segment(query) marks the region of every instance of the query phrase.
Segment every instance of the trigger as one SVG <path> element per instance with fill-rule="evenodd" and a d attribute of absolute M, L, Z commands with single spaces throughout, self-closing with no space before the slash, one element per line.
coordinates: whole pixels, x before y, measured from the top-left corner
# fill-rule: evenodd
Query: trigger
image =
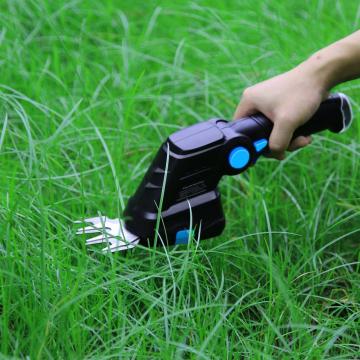
<path fill-rule="evenodd" d="M 260 152 L 266 148 L 268 144 L 268 140 L 266 139 L 262 139 L 255 141 L 253 144 L 255 148 L 256 151 L 259 152 Z"/>

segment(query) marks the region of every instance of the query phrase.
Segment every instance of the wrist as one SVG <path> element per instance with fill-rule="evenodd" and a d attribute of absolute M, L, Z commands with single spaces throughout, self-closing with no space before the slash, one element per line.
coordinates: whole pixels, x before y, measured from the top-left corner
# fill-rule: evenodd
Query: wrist
<path fill-rule="evenodd" d="M 348 74 L 353 65 L 351 62 L 351 56 L 353 49 L 353 44 L 344 41 L 340 41 L 315 53 L 299 66 L 304 68 L 315 80 L 323 91 L 328 92 L 333 87 L 344 81 L 351 80 L 351 72 Z"/>
<path fill-rule="evenodd" d="M 327 96 L 330 89 L 334 86 L 330 77 L 331 73 L 330 69 L 331 65 L 321 56 L 314 54 L 304 62 L 300 64 L 294 69 L 296 76 L 304 82 L 306 87 L 319 94 L 320 97 L 325 99 Z"/>
<path fill-rule="evenodd" d="M 314 54 L 310 57 L 303 63 L 300 65 L 304 70 L 306 72 L 307 76 L 312 78 L 313 85 L 319 89 L 319 91 L 326 93 L 333 87 L 336 85 L 336 80 L 334 76 L 334 72 L 336 67 L 336 63 L 334 59 L 326 57 L 321 51 Z"/>

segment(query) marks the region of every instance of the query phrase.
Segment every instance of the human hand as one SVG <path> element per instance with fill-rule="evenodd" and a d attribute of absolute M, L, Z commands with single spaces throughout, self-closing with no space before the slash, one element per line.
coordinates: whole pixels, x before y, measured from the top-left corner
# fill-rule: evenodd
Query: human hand
<path fill-rule="evenodd" d="M 306 146 L 310 144 L 312 140 L 310 136 L 300 136 L 292 140 L 293 133 L 299 127 L 308 121 L 316 111 L 323 100 L 327 97 L 328 93 L 321 78 L 321 73 L 307 64 L 302 64 L 292 70 L 257 84 L 246 89 L 243 93 L 242 98 L 235 112 L 234 119 L 239 119 L 260 112 L 270 119 L 274 125 L 269 141 L 270 155 L 280 160 L 285 159 L 285 150 L 293 151 Z"/>

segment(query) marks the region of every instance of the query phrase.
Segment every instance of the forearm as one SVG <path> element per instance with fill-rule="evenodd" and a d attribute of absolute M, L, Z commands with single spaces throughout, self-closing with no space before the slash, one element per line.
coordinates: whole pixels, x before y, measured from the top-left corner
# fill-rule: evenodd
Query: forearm
<path fill-rule="evenodd" d="M 313 72 L 315 77 L 318 79 L 324 91 L 330 90 L 333 86 L 346 81 L 354 79 L 360 76 L 360 30 L 351 35 L 334 43 L 329 46 L 318 51 L 307 60 L 298 66 L 302 70 L 300 71 Z"/>

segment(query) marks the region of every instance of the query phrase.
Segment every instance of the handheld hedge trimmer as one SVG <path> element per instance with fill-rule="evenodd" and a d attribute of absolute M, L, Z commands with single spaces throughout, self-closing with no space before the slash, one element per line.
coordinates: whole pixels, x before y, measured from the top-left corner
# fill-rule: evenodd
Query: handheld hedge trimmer
<path fill-rule="evenodd" d="M 139 243 L 146 246 L 159 245 L 167 245 L 186 244 L 190 238 L 205 239 L 220 235 L 225 227 L 225 219 L 217 186 L 222 176 L 240 174 L 256 163 L 259 156 L 269 151 L 268 142 L 273 125 L 262 113 L 231 122 L 221 119 L 213 119 L 190 126 L 174 133 L 163 143 L 134 195 L 130 198 L 125 209 L 123 219 L 110 219 L 106 217 L 96 217 L 83 220 L 89 225 L 78 230 L 77 234 L 99 233 L 100 234 L 86 241 L 87 245 L 102 243 L 108 245 L 102 250 L 114 252 L 133 248 Z M 350 102 L 344 94 L 336 93 L 323 102 L 317 111 L 307 123 L 296 130 L 293 137 L 304 136 L 327 130 L 338 134 L 350 126 L 352 119 L 352 112 Z"/>

